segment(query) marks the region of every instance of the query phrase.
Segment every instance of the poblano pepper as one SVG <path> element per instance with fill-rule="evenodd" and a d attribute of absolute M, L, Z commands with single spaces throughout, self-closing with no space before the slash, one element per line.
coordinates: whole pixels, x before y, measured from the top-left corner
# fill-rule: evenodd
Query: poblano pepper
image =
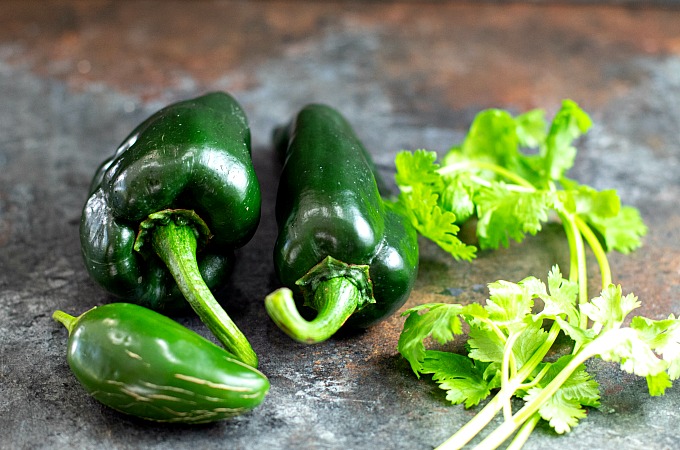
<path fill-rule="evenodd" d="M 81 248 L 87 270 L 93 279 L 114 296 L 162 312 L 178 312 L 188 302 L 219 341 L 238 359 L 256 367 L 257 358 L 248 341 L 215 299 L 211 291 L 223 285 L 233 263 L 234 250 L 250 240 L 260 220 L 261 192 L 251 160 L 250 133 L 245 113 L 234 98 L 224 93 L 216 92 L 165 107 L 140 124 L 123 142 L 112 157 L 103 163 L 95 174 L 88 199 L 84 207 L 80 227 Z"/>
<path fill-rule="evenodd" d="M 412 226 L 399 215 L 386 207 L 378 188 L 373 162 L 349 124 L 338 112 L 328 106 L 313 104 L 302 109 L 290 125 L 274 131 L 275 145 L 285 158 L 277 194 L 276 215 L 279 231 L 274 252 L 276 274 L 284 287 L 267 296 L 265 303 L 269 315 L 282 330 L 298 341 L 312 343 L 326 340 L 345 324 L 361 328 L 370 326 L 395 312 L 408 298 L 416 277 L 418 264 L 417 235 Z M 297 308 L 300 302 L 317 311 L 313 320 L 306 320 Z"/>
<path fill-rule="evenodd" d="M 69 333 L 67 360 L 72 371 L 87 392 L 100 402 L 121 412 L 150 420 L 164 422 L 203 423 L 226 419 L 247 412 L 262 403 L 271 385 L 262 373 L 247 365 L 231 358 L 227 351 L 165 316 L 143 307 L 127 303 L 112 303 L 88 310 L 77 318 L 58 310 L 52 316 L 66 327 Z"/>

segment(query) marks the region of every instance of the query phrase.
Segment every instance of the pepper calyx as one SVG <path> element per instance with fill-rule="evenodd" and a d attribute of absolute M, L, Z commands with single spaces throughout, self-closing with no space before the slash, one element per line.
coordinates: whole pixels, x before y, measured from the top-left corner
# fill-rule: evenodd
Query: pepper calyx
<path fill-rule="evenodd" d="M 209 228 L 205 221 L 193 210 L 181 209 L 167 209 L 150 214 L 145 220 L 140 223 L 137 235 L 133 246 L 134 250 L 145 256 L 152 252 L 149 245 L 153 231 L 157 227 L 166 226 L 171 222 L 177 226 L 186 226 L 191 228 L 196 238 L 198 248 L 205 246 L 212 236 Z"/>
<path fill-rule="evenodd" d="M 356 306 L 356 312 L 371 303 L 376 303 L 373 293 L 373 287 L 369 271 L 369 265 L 351 264 L 336 259 L 329 255 L 316 265 L 310 269 L 307 273 L 297 280 L 295 284 L 300 287 L 304 301 L 304 305 L 312 308 L 316 310 L 320 309 L 321 305 L 317 305 L 315 299 L 317 289 L 322 282 L 335 278 L 343 278 L 353 283 L 357 289 L 359 293 Z"/>

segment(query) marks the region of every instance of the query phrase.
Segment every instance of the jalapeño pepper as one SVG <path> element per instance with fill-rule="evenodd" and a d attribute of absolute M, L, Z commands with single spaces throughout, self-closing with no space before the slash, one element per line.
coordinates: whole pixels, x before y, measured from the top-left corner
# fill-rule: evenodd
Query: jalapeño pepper
<path fill-rule="evenodd" d="M 81 246 L 85 265 L 91 277 L 110 293 L 122 300 L 139 304 L 161 312 L 175 312 L 189 303 L 212 332 L 235 357 L 253 366 L 257 366 L 257 357 L 245 337 L 213 297 L 211 290 L 223 286 L 233 261 L 234 250 L 250 240 L 259 222 L 261 201 L 260 188 L 252 165 L 250 149 L 250 133 L 245 113 L 229 94 L 214 92 L 197 98 L 176 103 L 160 110 L 137 127 L 123 142 L 113 156 L 102 164 L 94 176 L 89 197 L 84 207 L 80 227 Z"/>
<path fill-rule="evenodd" d="M 312 343 L 326 340 L 345 324 L 361 328 L 370 326 L 395 312 L 408 298 L 417 274 L 418 258 L 417 236 L 414 228 L 395 212 L 387 208 L 380 194 L 372 161 L 348 122 L 335 110 L 325 105 L 312 104 L 302 109 L 290 125 L 277 129 L 274 134 L 275 146 L 285 157 L 277 195 L 276 214 L 279 231 L 274 251 L 275 272 L 284 287 L 266 297 L 265 306 L 271 318 L 284 331 L 298 341 Z M 313 320 L 306 320 L 297 309 L 301 302 L 317 312 Z"/>
<path fill-rule="evenodd" d="M 125 303 L 112 303 L 87 311 L 76 318 L 62 311 L 56 311 L 52 316 L 64 325 L 69 333 L 67 360 L 71 370 L 88 393 L 100 402 L 121 412 L 149 420 L 164 422 L 201 423 L 226 419 L 253 409 L 263 401 L 270 387 L 269 381 L 261 372 L 234 359 L 222 348 L 165 316 L 138 305 Z"/>

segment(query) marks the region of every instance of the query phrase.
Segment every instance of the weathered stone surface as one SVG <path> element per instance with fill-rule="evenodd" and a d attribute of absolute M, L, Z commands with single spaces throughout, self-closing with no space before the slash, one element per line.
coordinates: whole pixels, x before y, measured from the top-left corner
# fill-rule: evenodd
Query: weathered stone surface
<path fill-rule="evenodd" d="M 341 335 L 311 348 L 292 342 L 272 325 L 261 304 L 265 295 L 277 286 L 270 259 L 276 232 L 273 211 L 278 170 L 269 145 L 270 130 L 308 102 L 328 102 L 348 115 L 388 179 L 393 172 L 393 156 L 400 149 L 428 148 L 442 152 L 461 139 L 474 114 L 484 107 L 499 107 L 517 111 L 540 106 L 554 113 L 562 98 L 574 98 L 592 115 L 596 125 L 582 142 L 573 177 L 596 188 L 617 188 L 624 202 L 639 207 L 650 229 L 643 248 L 634 254 L 610 256 L 615 279 L 644 302 L 639 313 L 657 319 L 680 311 L 680 75 L 680 11 L 656 7 L 573 6 L 423 3 L 211 2 L 82 2 L 4 2 L 0 24 L 0 448 L 116 448 L 428 449 L 438 445 L 477 411 L 447 405 L 443 393 L 427 379 L 417 380 L 395 349 L 403 318 L 395 316 L 365 332 Z M 232 421 L 201 427 L 166 427 L 123 417 L 88 398 L 70 372 L 65 361 L 66 331 L 49 317 L 58 307 L 74 314 L 112 300 L 89 280 L 80 259 L 78 224 L 90 178 L 99 163 L 138 122 L 165 103 L 213 89 L 229 90 L 244 105 L 252 124 L 255 164 L 264 191 L 263 220 L 255 239 L 243 249 L 231 282 L 219 296 L 231 316 L 249 337 L 273 386 L 262 408 Z M 602 407 L 592 411 L 571 434 L 559 437 L 545 428 L 537 429 L 526 448 L 618 449 L 671 449 L 680 435 L 680 390 L 674 386 L 665 397 L 649 398 L 644 380 L 620 372 L 615 366 L 597 361 L 588 366 L 602 386 Z M 428 241 L 421 241 L 421 269 L 417 286 L 407 306 L 433 301 L 484 301 L 486 283 L 502 278 L 516 281 L 528 275 L 544 276 L 553 263 L 567 267 L 567 247 L 559 225 L 551 225 L 535 237 L 496 252 L 483 252 L 473 263 L 455 262 Z M 207 336 L 196 317 L 178 318 L 184 324 Z M 598 289 L 598 275 L 593 269 L 590 288 Z"/>

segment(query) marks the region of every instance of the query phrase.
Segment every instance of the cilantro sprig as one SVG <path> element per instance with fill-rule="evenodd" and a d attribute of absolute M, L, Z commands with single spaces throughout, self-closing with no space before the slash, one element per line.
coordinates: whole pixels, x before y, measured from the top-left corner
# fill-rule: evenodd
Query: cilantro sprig
<path fill-rule="evenodd" d="M 585 407 L 599 406 L 598 384 L 587 372 L 583 362 L 595 357 L 620 363 L 623 370 L 646 378 L 651 395 L 662 395 L 680 375 L 680 320 L 671 315 L 667 320 L 656 321 L 640 317 L 627 318 L 641 304 L 633 294 L 623 295 L 621 287 L 613 284 L 607 251 L 630 252 L 638 248 L 647 229 L 636 209 L 622 204 L 615 190 L 599 191 L 566 176 L 578 153 L 573 143 L 593 125 L 588 115 L 574 102 L 566 99 L 550 124 L 542 110 L 535 110 L 514 117 L 506 111 L 491 109 L 477 114 L 464 141 L 438 161 L 435 151 L 400 152 L 396 158 L 396 181 L 401 193 L 391 206 L 405 216 L 422 235 L 432 240 L 457 260 L 470 260 L 476 256 L 477 248 L 461 241 L 457 236 L 460 224 L 474 217 L 479 248 L 495 249 L 539 232 L 547 221 L 557 219 L 562 223 L 569 246 L 570 265 L 567 279 L 555 265 L 548 275 L 547 285 L 532 276 L 517 283 L 499 281 L 489 284 L 489 298 L 484 305 L 428 304 L 409 309 L 397 347 L 417 375 L 430 373 L 452 403 L 472 407 L 496 392 L 476 416 L 440 447 L 459 448 L 474 438 L 502 410 L 505 421 L 479 444 L 480 448 L 496 448 L 516 432 L 511 448 L 521 447 L 539 421 L 545 420 L 559 433 L 569 432 L 585 414 Z M 429 338 L 444 344 L 463 332 L 464 322 L 468 327 L 467 356 L 426 349 L 424 342 Z M 588 294 L 587 248 L 592 252 L 599 268 L 602 288 L 600 295 L 592 299 Z M 572 351 L 553 361 L 545 360 L 561 333 L 573 341 Z M 524 407 L 513 413 L 510 401 L 514 396 L 524 400 Z"/>
<path fill-rule="evenodd" d="M 671 316 L 664 320 L 653 320 L 637 316 L 632 319 L 630 326 L 623 326 L 630 313 L 641 305 L 633 294 L 624 295 L 620 286 L 609 284 L 599 296 L 579 305 L 577 284 L 563 277 L 556 265 L 548 275 L 547 286 L 537 278 L 529 277 L 517 283 L 498 281 L 489 285 L 490 296 L 485 305 L 427 304 L 409 309 L 403 314 L 407 316 L 398 346 L 399 351 L 408 360 L 416 374 L 432 374 L 433 378 L 446 393 L 447 400 L 470 407 L 478 404 L 496 390 L 496 394 L 475 417 L 439 447 L 449 449 L 460 448 L 480 433 L 497 414 L 503 411 L 505 421 L 478 444 L 479 448 L 496 448 L 519 429 L 513 444 L 515 448 L 522 445 L 539 420 L 544 419 L 558 433 L 569 432 L 585 414 L 585 407 L 599 407 L 600 394 L 597 383 L 586 370 L 584 363 L 594 357 L 619 363 L 622 370 L 646 378 L 650 395 L 662 395 L 680 375 L 680 319 Z M 444 344 L 463 332 L 462 322 L 468 324 L 467 356 L 426 349 L 425 342 L 430 337 Z M 561 331 L 578 344 L 574 351 L 550 363 L 545 360 Z M 509 400 L 514 396 L 524 399 L 524 407 L 513 413 Z M 542 309 L 532 313 L 537 305 L 542 305 Z M 591 324 L 581 328 L 582 321 Z"/>
<path fill-rule="evenodd" d="M 590 247 L 598 263 L 604 288 L 612 282 L 612 276 L 606 253 L 613 250 L 628 253 L 638 248 L 647 229 L 638 211 L 633 207 L 621 205 L 620 198 L 614 190 L 599 191 L 565 176 L 575 162 L 576 150 L 574 141 L 588 131 L 592 124 L 588 115 L 574 101 L 566 100 L 549 125 L 542 110 L 533 110 L 515 117 L 506 111 L 495 109 L 484 110 L 476 116 L 464 141 L 452 147 L 439 163 L 436 152 L 423 150 L 399 152 L 395 158 L 396 182 L 400 191 L 398 198 L 391 206 L 405 216 L 420 234 L 431 239 L 457 260 L 471 260 L 476 256 L 477 248 L 461 241 L 457 235 L 460 223 L 476 217 L 476 232 L 480 249 L 494 249 L 509 245 L 511 240 L 520 242 L 528 235 L 535 235 L 555 215 L 563 223 L 570 250 L 570 279 L 578 283 L 581 303 L 588 300 L 587 285 L 586 246 Z"/>

